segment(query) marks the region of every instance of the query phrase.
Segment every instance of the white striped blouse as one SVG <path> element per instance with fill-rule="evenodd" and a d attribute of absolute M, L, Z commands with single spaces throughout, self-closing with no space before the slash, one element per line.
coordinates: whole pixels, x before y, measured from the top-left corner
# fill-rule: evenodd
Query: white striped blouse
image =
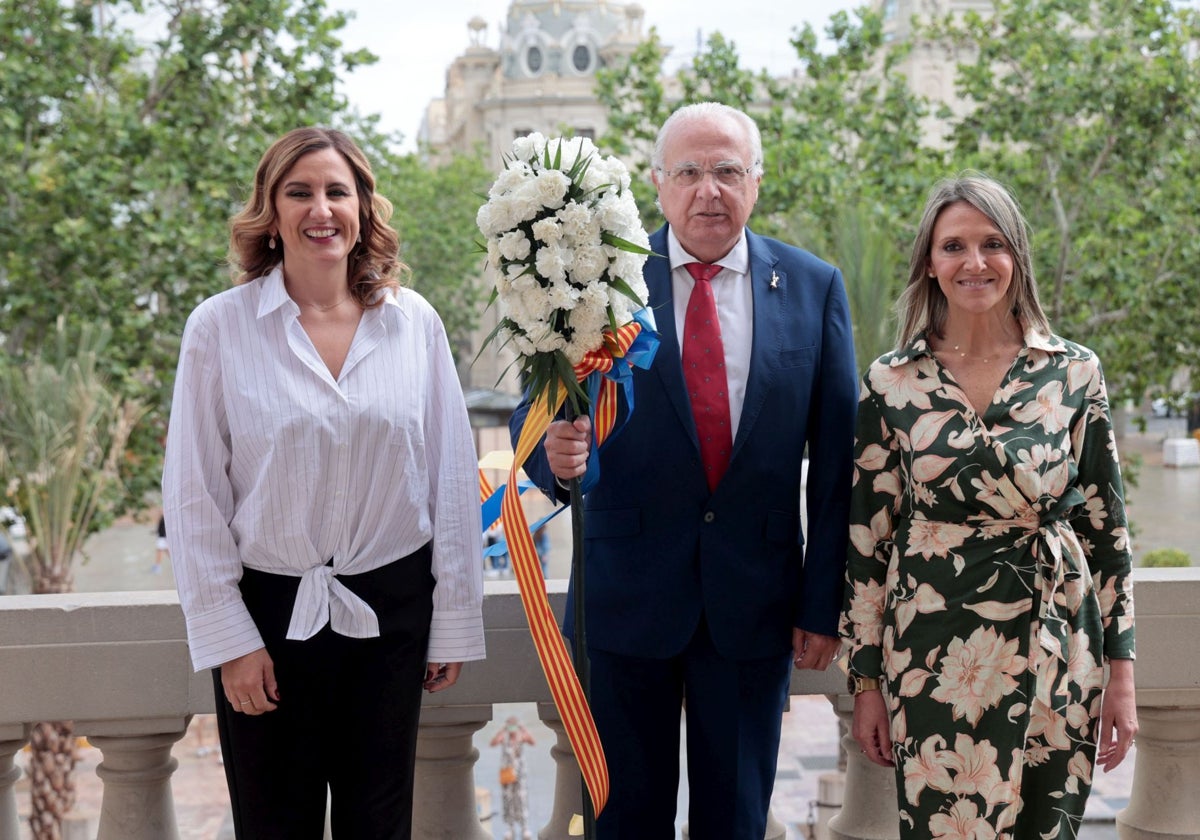
<path fill-rule="evenodd" d="M 435 589 L 428 661 L 457 662 L 483 658 L 481 530 L 477 462 L 465 404 L 442 323 L 433 308 L 414 291 L 403 289 L 363 314 L 338 380 L 334 379 L 299 322 L 300 309 L 285 291 L 281 269 L 212 297 L 195 308 L 184 331 L 170 419 L 163 480 L 165 525 L 195 669 L 211 668 L 264 646 L 237 588 L 243 567 L 302 578 L 287 635 L 291 639 L 308 639 L 328 623 L 336 633 L 361 638 L 378 636 L 378 621 L 372 609 L 334 577 L 367 572 L 406 556 L 432 540 Z"/>

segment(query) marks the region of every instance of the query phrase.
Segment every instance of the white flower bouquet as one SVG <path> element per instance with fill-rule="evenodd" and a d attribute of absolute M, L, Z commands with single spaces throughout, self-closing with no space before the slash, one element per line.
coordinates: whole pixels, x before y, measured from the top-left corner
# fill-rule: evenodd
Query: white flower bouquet
<path fill-rule="evenodd" d="M 485 204 L 478 210 L 477 221 L 496 280 L 491 302 L 499 301 L 501 320 L 484 345 L 496 340 L 516 349 L 523 380 L 534 397 L 548 391 L 552 405 L 561 382 L 575 407 L 587 398 L 572 372 L 588 353 L 602 347 L 645 306 L 647 294 L 641 267 L 652 252 L 630 188 L 630 175 L 624 164 L 613 156 L 603 156 L 588 138 L 548 138 L 535 133 L 516 139 Z"/>

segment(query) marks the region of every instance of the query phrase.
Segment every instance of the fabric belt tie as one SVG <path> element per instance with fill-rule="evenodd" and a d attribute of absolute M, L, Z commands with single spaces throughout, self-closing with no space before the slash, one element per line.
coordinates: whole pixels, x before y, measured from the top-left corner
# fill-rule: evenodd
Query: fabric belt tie
<path fill-rule="evenodd" d="M 710 492 L 715 489 L 728 465 L 732 449 L 730 409 L 723 343 L 711 281 L 723 268 L 719 265 L 692 262 L 684 266 L 696 282 L 687 305 L 682 346 L 682 365 L 696 429 L 701 458 Z"/>
<path fill-rule="evenodd" d="M 377 615 L 367 603 L 338 580 L 331 565 L 323 564 L 306 570 L 302 576 L 286 636 L 290 640 L 306 640 L 314 636 L 328 623 L 337 634 L 353 638 L 375 638 L 381 634 Z"/>
<path fill-rule="evenodd" d="M 1045 656 L 1067 663 L 1070 628 L 1067 620 L 1061 613 L 1059 597 L 1068 579 L 1078 578 L 1082 581 L 1085 593 L 1091 591 L 1093 583 L 1089 570 L 1076 568 L 1076 559 L 1085 556 L 1073 528 L 1063 518 L 1075 499 L 1068 495 L 1052 510 L 1041 515 L 1031 508 L 1015 511 L 1016 517 L 983 520 L 973 524 L 982 529 L 1020 529 L 1025 532 L 1013 543 L 1016 548 L 1027 547 L 1036 564 L 1036 572 L 1033 583 L 1034 595 L 1037 599 L 1038 645 Z M 1032 598 L 1027 603 L 1032 607 Z"/>

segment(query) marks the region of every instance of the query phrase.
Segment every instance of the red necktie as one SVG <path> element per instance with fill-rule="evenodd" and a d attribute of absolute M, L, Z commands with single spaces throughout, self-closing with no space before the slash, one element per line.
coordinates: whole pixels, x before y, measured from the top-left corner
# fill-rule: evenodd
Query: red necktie
<path fill-rule="evenodd" d="M 684 266 L 696 281 L 687 305 L 682 348 L 682 365 L 698 436 L 701 455 L 710 492 L 715 489 L 729 462 L 732 444 L 729 402 L 723 345 L 711 281 L 721 270 L 720 264 L 689 263 Z"/>

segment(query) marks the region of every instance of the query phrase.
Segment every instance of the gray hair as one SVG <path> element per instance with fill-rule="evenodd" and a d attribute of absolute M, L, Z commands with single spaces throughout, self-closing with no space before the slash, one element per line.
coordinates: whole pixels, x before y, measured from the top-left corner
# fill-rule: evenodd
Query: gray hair
<path fill-rule="evenodd" d="M 1028 224 L 1016 200 L 1002 184 L 980 173 L 968 172 L 957 177 L 940 181 L 932 190 L 927 201 L 912 248 L 908 283 L 896 303 L 899 326 L 897 337 L 898 347 L 906 346 L 925 330 L 941 337 L 948 310 L 948 302 L 936 279 L 929 277 L 929 264 L 934 226 L 942 211 L 952 205 L 963 201 L 985 215 L 1000 230 L 1013 256 L 1014 268 L 1008 298 L 1012 312 L 1024 327 L 1049 337 L 1050 326 L 1039 299 L 1032 261 Z"/>
<path fill-rule="evenodd" d="M 731 120 L 744 130 L 752 158 L 748 164 L 752 175 L 761 175 L 763 171 L 763 154 L 761 134 L 756 122 L 741 110 L 721 103 L 713 102 L 701 102 L 682 106 L 673 112 L 662 125 L 656 138 L 651 157 L 651 167 L 656 170 L 662 170 L 664 161 L 664 149 L 671 133 L 682 123 L 697 121 L 705 121 L 718 117 L 723 117 Z"/>

